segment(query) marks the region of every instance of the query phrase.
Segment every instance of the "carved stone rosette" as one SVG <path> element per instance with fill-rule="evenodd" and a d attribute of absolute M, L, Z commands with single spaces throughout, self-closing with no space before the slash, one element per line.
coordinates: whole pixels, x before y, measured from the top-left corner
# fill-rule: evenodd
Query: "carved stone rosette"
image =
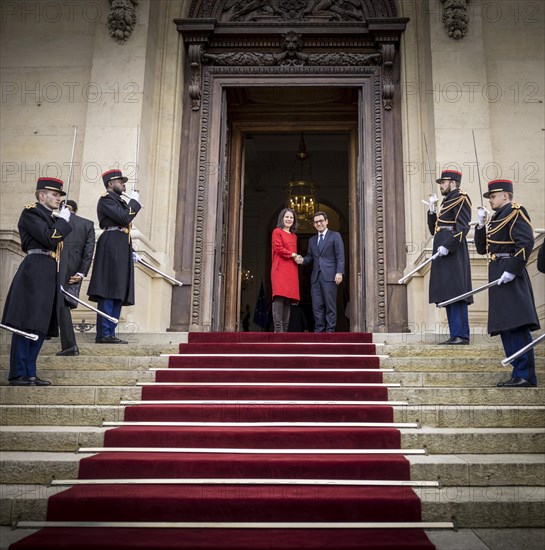
<path fill-rule="evenodd" d="M 442 17 L 444 26 L 447 32 L 450 37 L 457 40 L 463 38 L 467 35 L 469 22 L 468 7 L 469 0 L 441 0 L 443 7 L 443 15 Z"/>
<path fill-rule="evenodd" d="M 139 0 L 109 0 L 110 6 L 110 10 L 108 16 L 108 27 L 110 36 L 117 42 L 121 44 L 125 43 L 131 35 L 137 22 L 136 11 L 136 6 Z"/>

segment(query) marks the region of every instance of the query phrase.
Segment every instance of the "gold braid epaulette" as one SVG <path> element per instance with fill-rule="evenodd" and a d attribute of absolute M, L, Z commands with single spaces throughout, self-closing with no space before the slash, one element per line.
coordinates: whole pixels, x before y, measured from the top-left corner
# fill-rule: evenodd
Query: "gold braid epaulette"
<path fill-rule="evenodd" d="M 25 209 L 29 209 L 36 208 L 36 203 L 32 203 L 24 206 Z"/>

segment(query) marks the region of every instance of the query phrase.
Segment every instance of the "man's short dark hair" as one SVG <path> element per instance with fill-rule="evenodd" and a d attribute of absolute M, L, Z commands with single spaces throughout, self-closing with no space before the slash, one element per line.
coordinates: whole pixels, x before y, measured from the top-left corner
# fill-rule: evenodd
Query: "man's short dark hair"
<path fill-rule="evenodd" d="M 323 216 L 325 220 L 328 220 L 328 217 L 326 213 L 322 211 L 319 211 L 314 214 L 313 219 L 319 216 Z"/>

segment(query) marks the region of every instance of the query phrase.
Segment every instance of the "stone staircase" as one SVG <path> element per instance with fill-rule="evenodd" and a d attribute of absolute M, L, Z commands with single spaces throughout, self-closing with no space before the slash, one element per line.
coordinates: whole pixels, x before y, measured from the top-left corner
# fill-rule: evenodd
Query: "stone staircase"
<path fill-rule="evenodd" d="M 501 367 L 502 351 L 497 342 L 481 339 L 467 347 L 447 347 L 421 342 L 419 335 L 375 335 L 375 342 L 383 344 L 376 353 L 387 356 L 381 360 L 381 368 L 394 370 L 384 373 L 384 382 L 402 383 L 402 387 L 389 389 L 390 400 L 409 402 L 395 407 L 395 422 L 421 422 L 421 429 L 402 429 L 402 448 L 427 448 L 428 456 L 409 456 L 412 480 L 442 480 L 442 489 L 424 487 L 416 489 L 423 503 L 423 522 L 450 521 L 454 516 L 459 526 L 465 528 L 542 527 L 545 523 L 545 387 L 517 389 L 495 388 L 496 382 L 507 378 L 509 371 Z M 154 369 L 166 368 L 168 359 L 159 353 L 178 353 L 177 344 L 188 340 L 185 332 L 139 335 L 127 346 L 93 345 L 90 335 L 83 335 L 79 357 L 55 357 L 58 343 L 46 341 L 38 366 L 39 375 L 52 381 L 54 385 L 48 388 L 0 387 L 0 420 L 1 424 L 0 525 L 8 525 L 18 520 L 44 520 L 48 496 L 65 488 L 49 485 L 52 479 L 76 479 L 79 460 L 86 455 L 75 452 L 81 447 L 102 447 L 105 428 L 103 422 L 123 421 L 122 400 L 139 400 L 141 393 L 138 383 L 154 381 Z M 545 348 L 537 347 L 538 381 L 545 383 Z M 6 384 L 9 346 L 2 343 L 0 351 L 2 359 L 0 378 Z"/>

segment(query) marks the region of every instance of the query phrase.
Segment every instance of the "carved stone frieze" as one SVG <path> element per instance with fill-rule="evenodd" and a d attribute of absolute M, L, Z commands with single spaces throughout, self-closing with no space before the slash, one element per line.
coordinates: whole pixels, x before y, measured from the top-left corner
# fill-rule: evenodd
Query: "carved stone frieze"
<path fill-rule="evenodd" d="M 236 66 L 271 66 L 276 65 L 287 66 L 301 66 L 306 65 L 315 66 L 319 65 L 332 66 L 346 66 L 355 65 L 362 66 L 379 64 L 381 59 L 381 53 L 364 54 L 345 52 L 307 53 L 300 52 L 303 46 L 302 35 L 292 31 L 282 35 L 281 47 L 283 51 L 279 53 L 241 52 L 224 52 L 216 54 L 203 53 L 203 62 L 217 65 Z"/>
<path fill-rule="evenodd" d="M 449 36 L 456 40 L 464 38 L 467 34 L 468 30 L 469 19 L 468 8 L 469 0 L 441 0 L 443 7 L 443 15 L 442 17 L 444 26 Z"/>
<path fill-rule="evenodd" d="M 367 17 L 389 17 L 396 16 L 395 2 L 391 0 L 223 0 L 223 4 L 217 12 L 218 19 L 223 22 L 259 22 L 282 21 L 320 22 L 358 22 L 365 21 Z"/>
<path fill-rule="evenodd" d="M 108 27 L 110 36 L 116 41 L 121 44 L 125 43 L 131 35 L 137 23 L 136 8 L 139 0 L 109 0 L 110 6 L 110 10 L 108 16 Z"/>

